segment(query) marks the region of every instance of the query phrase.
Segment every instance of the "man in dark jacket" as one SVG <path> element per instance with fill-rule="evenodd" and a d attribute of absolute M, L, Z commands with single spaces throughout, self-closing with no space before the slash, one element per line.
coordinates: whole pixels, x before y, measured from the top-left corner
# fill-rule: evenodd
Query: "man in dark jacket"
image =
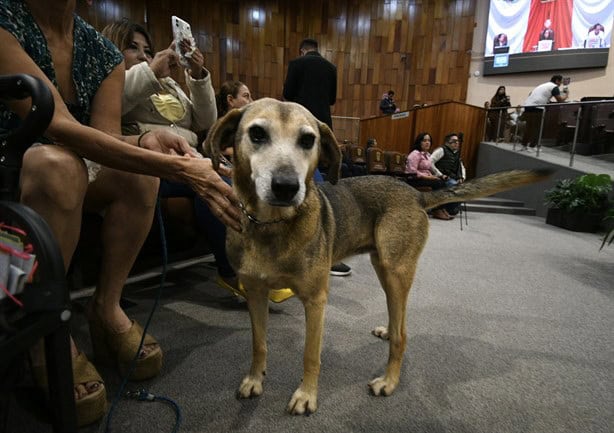
<path fill-rule="evenodd" d="M 299 103 L 305 107 L 319 120 L 325 123 L 332 129 L 330 106 L 335 104 L 337 91 L 337 72 L 336 67 L 318 53 L 318 43 L 313 39 L 304 39 L 300 45 L 300 57 L 290 61 L 283 91 L 284 100 Z"/>
<path fill-rule="evenodd" d="M 313 39 L 304 39 L 299 46 L 300 57 L 290 61 L 283 90 L 283 96 L 285 100 L 299 103 L 309 110 L 317 119 L 326 124 L 332 129 L 332 122 L 330 106 L 335 104 L 337 89 L 337 73 L 336 66 L 321 56 L 318 50 L 318 42 Z M 330 272 L 332 276 L 347 276 L 352 272 L 350 267 L 341 262 L 333 265 Z"/>
<path fill-rule="evenodd" d="M 380 110 L 383 115 L 393 114 L 397 112 L 397 108 L 394 102 L 394 97 L 395 93 L 393 90 L 389 90 L 386 94 L 384 94 L 382 99 L 380 102 Z"/>
<path fill-rule="evenodd" d="M 460 155 L 460 134 L 454 133 L 446 134 L 444 145 L 436 149 L 431 156 L 431 160 L 433 164 L 435 175 L 441 178 L 445 181 L 447 186 L 452 186 L 465 181 L 466 175 L 466 171 Z M 446 211 L 452 217 L 460 211 L 460 203 L 451 203 L 444 206 Z"/>

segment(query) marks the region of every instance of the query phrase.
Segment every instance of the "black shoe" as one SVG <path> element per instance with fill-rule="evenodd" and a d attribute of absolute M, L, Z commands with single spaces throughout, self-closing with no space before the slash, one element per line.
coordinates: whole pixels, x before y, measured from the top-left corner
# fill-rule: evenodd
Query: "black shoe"
<path fill-rule="evenodd" d="M 335 264 L 331 267 L 330 274 L 330 275 L 337 276 L 346 276 L 350 275 L 351 271 L 351 268 L 345 264 L 341 262 Z"/>

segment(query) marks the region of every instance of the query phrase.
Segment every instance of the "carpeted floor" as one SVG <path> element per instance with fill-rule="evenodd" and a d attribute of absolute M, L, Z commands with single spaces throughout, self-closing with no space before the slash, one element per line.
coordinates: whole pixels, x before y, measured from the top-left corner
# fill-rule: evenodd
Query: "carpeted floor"
<path fill-rule="evenodd" d="M 371 328 L 388 323 L 384 296 L 366 255 L 346 260 L 353 270 L 351 277 L 332 277 L 325 327 L 318 411 L 309 417 L 294 417 L 283 412 L 288 401 L 301 379 L 304 330 L 303 306 L 294 298 L 270 308 L 268 368 L 264 394 L 258 399 L 236 400 L 235 391 L 249 367 L 251 346 L 250 324 L 245 304 L 233 300 L 213 282 L 215 271 L 205 263 L 170 273 L 150 330 L 165 350 L 165 364 L 161 376 L 144 384 L 129 384 L 129 390 L 141 385 L 156 395 L 168 397 L 180 404 L 183 420 L 180 432 L 341 432 L 584 433 L 611 432 L 614 425 L 614 246 L 599 251 L 600 235 L 570 232 L 547 225 L 538 217 L 469 213 L 469 225 L 460 232 L 458 221 L 433 221 L 410 298 L 407 318 L 408 344 L 399 387 L 393 395 L 385 398 L 369 396 L 367 382 L 384 371 L 388 344 L 370 335 Z M 173 432 L 175 416 L 170 405 L 122 400 L 115 410 L 110 432 Z M 137 304 L 127 311 L 144 324 L 156 290 L 157 278 L 127 286 L 126 297 Z M 33 416 L 23 394 L 12 402 L 8 432 L 51 431 Z M 75 321 L 75 337 L 87 354 L 91 353 L 85 320 L 80 314 Z M 120 384 L 113 371 L 101 369 L 111 397 Z M 82 429 L 83 433 L 105 431 L 102 424 Z"/>

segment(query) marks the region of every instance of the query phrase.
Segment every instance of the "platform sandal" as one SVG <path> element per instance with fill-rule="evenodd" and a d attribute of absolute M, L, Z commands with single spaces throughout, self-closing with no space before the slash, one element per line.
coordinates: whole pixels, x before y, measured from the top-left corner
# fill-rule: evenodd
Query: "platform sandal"
<path fill-rule="evenodd" d="M 128 331 L 121 333 L 114 333 L 104 327 L 100 320 L 90 320 L 89 324 L 95 360 L 103 365 L 116 366 L 123 377 L 128 373 L 142 337 L 143 329 L 136 321 L 132 320 L 132 326 Z M 150 335 L 146 333 L 143 346 L 156 346 L 150 351 L 141 355 L 136 361 L 134 368 L 128 379 L 137 381 L 149 379 L 158 375 L 162 367 L 162 351 L 156 340 Z"/>
<path fill-rule="evenodd" d="M 74 385 L 82 384 L 85 388 L 85 384 L 92 382 L 99 384 L 97 389 L 91 392 L 88 388 L 88 395 L 75 400 L 77 422 L 78 428 L 95 422 L 101 419 L 105 415 L 107 405 L 106 392 L 103 381 L 101 377 L 94 366 L 90 363 L 85 354 L 81 352 L 76 356 L 72 358 L 73 380 Z M 45 365 L 32 365 L 31 369 L 34 381 L 48 394 L 48 387 L 47 370 Z"/>

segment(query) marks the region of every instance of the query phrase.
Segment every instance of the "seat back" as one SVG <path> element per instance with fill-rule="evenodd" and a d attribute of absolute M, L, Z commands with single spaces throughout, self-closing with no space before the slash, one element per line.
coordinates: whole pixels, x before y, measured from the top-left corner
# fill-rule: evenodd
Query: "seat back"
<path fill-rule="evenodd" d="M 614 131 L 614 103 L 606 103 L 604 104 L 599 104 L 592 107 L 591 119 L 593 128 L 600 129 L 607 131 Z"/>
<path fill-rule="evenodd" d="M 561 105 L 559 113 L 559 125 L 564 126 L 568 128 L 574 128 L 577 123 L 578 110 L 579 106 L 577 105 Z"/>
<path fill-rule="evenodd" d="M 387 170 L 384 157 L 384 150 L 376 147 L 372 147 L 367 150 L 367 166 L 369 174 L 386 174 Z"/>
<path fill-rule="evenodd" d="M 363 164 L 363 165 L 367 163 L 366 157 L 366 153 L 365 148 L 358 145 L 349 145 L 349 159 L 352 164 Z"/>
<path fill-rule="evenodd" d="M 395 151 L 384 151 L 384 157 L 388 174 L 393 175 L 403 175 L 405 167 L 405 155 L 399 152 Z"/>

